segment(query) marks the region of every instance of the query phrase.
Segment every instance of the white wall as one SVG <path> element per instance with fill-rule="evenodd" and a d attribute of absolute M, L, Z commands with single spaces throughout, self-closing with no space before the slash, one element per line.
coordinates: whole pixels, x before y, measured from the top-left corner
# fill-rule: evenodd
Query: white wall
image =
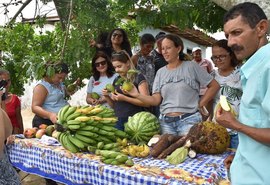
<path fill-rule="evenodd" d="M 193 50 L 191 49 L 194 47 L 200 47 L 202 50 L 202 57 L 205 58 L 206 58 L 206 51 L 207 47 L 199 45 L 186 39 L 182 37 L 180 38 L 183 40 L 184 46 L 184 53 L 187 53 L 187 49 Z M 169 32 L 166 32 L 160 29 L 158 29 L 148 28 L 150 27 L 146 28 L 142 31 L 139 33 L 139 37 L 140 36 L 146 33 L 151 33 L 154 37 L 161 31 L 167 33 Z"/>

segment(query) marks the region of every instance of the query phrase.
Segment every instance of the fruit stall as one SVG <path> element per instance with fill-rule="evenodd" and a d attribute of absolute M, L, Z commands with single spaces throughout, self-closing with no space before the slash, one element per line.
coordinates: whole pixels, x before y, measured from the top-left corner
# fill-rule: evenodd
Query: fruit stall
<path fill-rule="evenodd" d="M 225 132 L 223 129 L 209 122 L 197 124 L 199 125 L 191 129 L 190 133 L 186 136 L 180 137 L 167 134 L 160 136 L 158 119 L 150 113 L 146 112 L 139 113 L 131 117 L 125 125 L 125 131 L 118 130 L 113 127 L 116 121 L 113 111 L 105 107 L 82 107 L 82 108 L 67 106 L 60 111 L 58 117 L 59 119 L 56 125 L 47 127 L 43 125 L 38 128 L 25 129 L 24 135 L 17 135 L 13 144 L 8 145 L 8 153 L 12 164 L 16 167 L 28 173 L 34 174 L 66 184 L 137 184 L 218 184 L 222 183 L 229 184 L 227 173 L 222 161 L 233 152 L 227 149 L 227 135 L 222 136 Z M 208 144 L 211 138 L 216 142 Z M 202 147 L 199 143 L 204 143 L 206 147 Z M 218 131 L 218 135 L 222 135 L 221 139 L 214 130 Z"/>

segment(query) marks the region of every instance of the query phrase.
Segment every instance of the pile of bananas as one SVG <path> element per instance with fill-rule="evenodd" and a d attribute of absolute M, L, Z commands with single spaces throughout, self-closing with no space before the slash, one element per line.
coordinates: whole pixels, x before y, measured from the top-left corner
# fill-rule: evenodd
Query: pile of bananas
<path fill-rule="evenodd" d="M 134 164 L 133 160 L 128 158 L 128 156 L 122 153 L 114 151 L 107 150 L 103 150 L 97 149 L 95 153 L 97 154 L 95 155 L 101 155 L 101 161 L 106 164 L 116 165 L 120 165 L 123 164 L 127 166 L 133 166 Z"/>
<path fill-rule="evenodd" d="M 56 124 L 56 128 L 59 133 L 57 138 L 64 148 L 74 153 L 82 151 L 87 151 L 88 146 L 96 147 L 98 142 L 103 142 L 104 144 L 115 143 L 117 138 L 121 138 L 122 139 L 128 136 L 125 132 L 119 130 L 114 127 L 117 120 L 112 109 L 100 105 L 96 106 L 89 106 L 79 107 L 71 106 L 67 105 L 60 110 L 58 114 L 58 123 Z"/>
<path fill-rule="evenodd" d="M 141 145 L 129 145 L 122 149 L 121 152 L 124 154 L 129 155 L 135 157 L 139 157 L 143 158 L 147 157 L 150 153 L 150 148 L 145 144 Z"/>

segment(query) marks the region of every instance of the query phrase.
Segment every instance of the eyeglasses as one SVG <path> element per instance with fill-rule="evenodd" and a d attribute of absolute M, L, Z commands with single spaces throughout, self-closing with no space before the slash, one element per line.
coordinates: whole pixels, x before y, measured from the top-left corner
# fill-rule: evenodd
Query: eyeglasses
<path fill-rule="evenodd" d="M 98 67 L 106 65 L 107 62 L 105 60 L 97 63 L 95 63 L 96 68 L 97 67 Z"/>
<path fill-rule="evenodd" d="M 114 33 L 111 35 L 114 37 L 119 36 L 117 37 L 122 37 L 123 35 L 122 34 Z"/>
<path fill-rule="evenodd" d="M 229 54 L 225 55 L 213 56 L 211 58 L 213 62 L 222 61 L 224 61 L 228 55 Z"/>

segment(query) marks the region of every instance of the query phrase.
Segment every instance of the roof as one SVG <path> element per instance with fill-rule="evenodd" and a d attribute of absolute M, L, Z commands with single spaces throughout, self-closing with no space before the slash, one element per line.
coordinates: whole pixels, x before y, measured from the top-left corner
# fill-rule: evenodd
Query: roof
<path fill-rule="evenodd" d="M 173 33 L 178 35 L 181 37 L 191 41 L 198 44 L 198 45 L 205 46 L 212 46 L 217 40 L 203 32 L 199 30 L 194 29 L 186 28 L 182 30 L 180 30 L 177 26 L 171 25 L 170 26 L 166 26 L 161 28 L 163 30 L 167 32 Z"/>
<path fill-rule="evenodd" d="M 59 16 L 47 16 L 46 19 L 46 23 L 51 24 L 53 25 L 55 22 L 59 22 L 60 20 Z M 37 18 L 22 18 L 22 22 L 32 23 L 36 23 Z"/>

